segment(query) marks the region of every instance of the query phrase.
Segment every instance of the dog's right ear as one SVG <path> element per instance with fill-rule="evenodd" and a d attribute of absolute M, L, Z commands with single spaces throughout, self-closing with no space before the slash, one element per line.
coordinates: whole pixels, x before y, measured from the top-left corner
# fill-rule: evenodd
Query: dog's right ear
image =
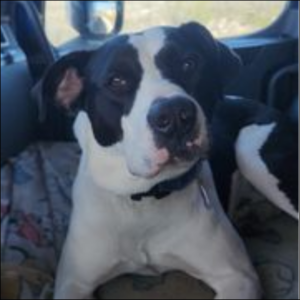
<path fill-rule="evenodd" d="M 39 113 L 39 120 L 43 123 L 46 119 L 49 106 L 57 106 L 70 111 L 74 108 L 80 106 L 80 98 L 84 90 L 85 80 L 85 69 L 90 59 L 92 52 L 84 51 L 80 52 L 77 52 L 67 55 L 60 59 L 48 69 L 45 75 L 32 90 L 32 96 L 37 102 Z"/>

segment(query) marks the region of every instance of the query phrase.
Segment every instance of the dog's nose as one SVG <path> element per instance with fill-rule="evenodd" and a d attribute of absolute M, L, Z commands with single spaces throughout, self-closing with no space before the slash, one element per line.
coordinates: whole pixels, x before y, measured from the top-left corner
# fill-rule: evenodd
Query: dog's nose
<path fill-rule="evenodd" d="M 189 134 L 195 127 L 196 123 L 197 111 L 196 105 L 190 100 L 183 97 L 175 97 L 173 98 L 160 99 L 154 102 L 149 112 L 148 117 L 148 121 L 152 129 L 156 133 L 164 135 L 170 137 L 175 134 L 180 136 Z"/>

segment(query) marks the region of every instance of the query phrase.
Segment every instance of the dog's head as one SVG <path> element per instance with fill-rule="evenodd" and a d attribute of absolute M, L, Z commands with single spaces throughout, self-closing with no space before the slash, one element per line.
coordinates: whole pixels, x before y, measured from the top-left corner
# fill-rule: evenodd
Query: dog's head
<path fill-rule="evenodd" d="M 119 161 L 132 179 L 143 178 L 152 183 L 178 175 L 186 171 L 201 157 L 206 155 L 208 147 L 207 122 L 211 117 L 216 102 L 222 98 L 223 88 L 239 69 L 240 59 L 224 45 L 214 39 L 206 28 L 196 23 L 191 23 L 176 27 L 165 27 L 155 28 L 136 34 L 119 36 L 110 40 L 97 50 L 70 54 L 61 59 L 49 70 L 42 83 L 42 101 L 54 101 L 61 107 L 78 112 L 75 128 L 75 132 L 84 153 L 93 160 L 90 165 L 97 165 L 96 159 Z"/>

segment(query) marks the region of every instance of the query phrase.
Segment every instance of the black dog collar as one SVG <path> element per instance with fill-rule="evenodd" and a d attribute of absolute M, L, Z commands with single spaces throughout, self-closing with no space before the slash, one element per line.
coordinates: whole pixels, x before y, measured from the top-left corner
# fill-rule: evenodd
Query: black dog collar
<path fill-rule="evenodd" d="M 198 161 L 189 171 L 180 176 L 173 179 L 162 182 L 156 185 L 151 189 L 148 192 L 136 194 L 132 195 L 131 198 L 133 201 L 140 201 L 144 199 L 142 198 L 153 197 L 159 200 L 164 198 L 168 196 L 172 193 L 176 191 L 180 191 L 186 187 L 198 176 L 201 165 L 201 161 Z"/>

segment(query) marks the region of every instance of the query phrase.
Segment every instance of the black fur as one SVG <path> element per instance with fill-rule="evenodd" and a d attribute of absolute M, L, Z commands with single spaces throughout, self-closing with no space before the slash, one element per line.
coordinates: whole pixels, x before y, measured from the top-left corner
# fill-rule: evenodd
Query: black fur
<path fill-rule="evenodd" d="M 158 54 L 156 58 L 156 63 L 163 76 L 182 87 L 187 93 L 195 98 L 203 109 L 208 119 L 210 120 L 216 103 L 224 97 L 223 89 L 238 73 L 241 67 L 241 62 L 237 55 L 232 52 L 226 46 L 214 39 L 207 29 L 200 24 L 192 22 L 181 26 L 177 29 L 171 28 L 166 28 L 167 38 L 165 47 Z M 192 61 L 194 64 L 194 68 L 188 72 L 184 72 L 183 65 L 187 61 Z"/>
<path fill-rule="evenodd" d="M 70 68 L 75 68 L 84 82 L 84 88 L 76 100 L 75 98 L 71 109 L 75 115 L 78 110 L 83 110 L 87 112 L 90 118 L 95 136 L 99 144 L 103 146 L 110 146 L 116 143 L 122 139 L 122 133 L 120 121 L 123 115 L 129 114 L 135 98 L 142 76 L 142 69 L 139 63 L 137 52 L 127 41 L 128 36 L 121 36 L 108 42 L 100 49 L 90 52 L 82 52 L 70 54 L 59 61 L 51 68 L 44 80 L 42 91 L 42 97 L 50 106 L 55 100 L 55 96 L 58 86 L 62 79 L 66 71 Z M 127 89 L 123 91 L 112 91 L 108 86 L 112 76 L 125 76 L 129 84 Z"/>
<path fill-rule="evenodd" d="M 85 77 L 87 81 L 85 99 L 85 104 L 84 108 L 90 117 L 96 139 L 103 146 L 111 146 L 122 139 L 121 120 L 122 116 L 129 114 L 133 105 L 138 88 L 142 78 L 142 69 L 139 62 L 137 52 L 132 46 L 127 43 L 127 37 L 121 37 L 111 41 L 102 48 L 97 55 L 92 57 L 85 71 Z M 108 86 L 112 76 L 124 76 L 128 82 L 128 88 L 123 91 L 112 91 Z"/>
<path fill-rule="evenodd" d="M 217 188 L 222 202 L 225 208 L 228 208 L 228 201 L 230 193 L 231 183 L 233 173 L 237 170 L 237 166 L 235 158 L 235 144 L 240 130 L 250 125 L 265 125 L 275 123 L 276 126 L 261 150 L 261 156 L 264 163 L 272 174 L 279 180 L 279 189 L 284 192 L 298 210 L 298 132 L 288 116 L 272 108 L 266 106 L 255 101 L 243 99 L 226 99 L 217 106 L 212 124 L 212 132 L 213 142 L 211 156 L 211 163 Z"/>
<path fill-rule="evenodd" d="M 284 192 L 291 201 L 294 206 L 294 208 L 298 210 L 298 161 L 298 133 L 295 132 L 295 126 L 288 117 L 284 115 L 278 122 L 276 127 L 271 134 L 269 138 L 261 150 L 261 155 L 270 172 L 277 178 L 279 179 L 279 189 Z"/>

